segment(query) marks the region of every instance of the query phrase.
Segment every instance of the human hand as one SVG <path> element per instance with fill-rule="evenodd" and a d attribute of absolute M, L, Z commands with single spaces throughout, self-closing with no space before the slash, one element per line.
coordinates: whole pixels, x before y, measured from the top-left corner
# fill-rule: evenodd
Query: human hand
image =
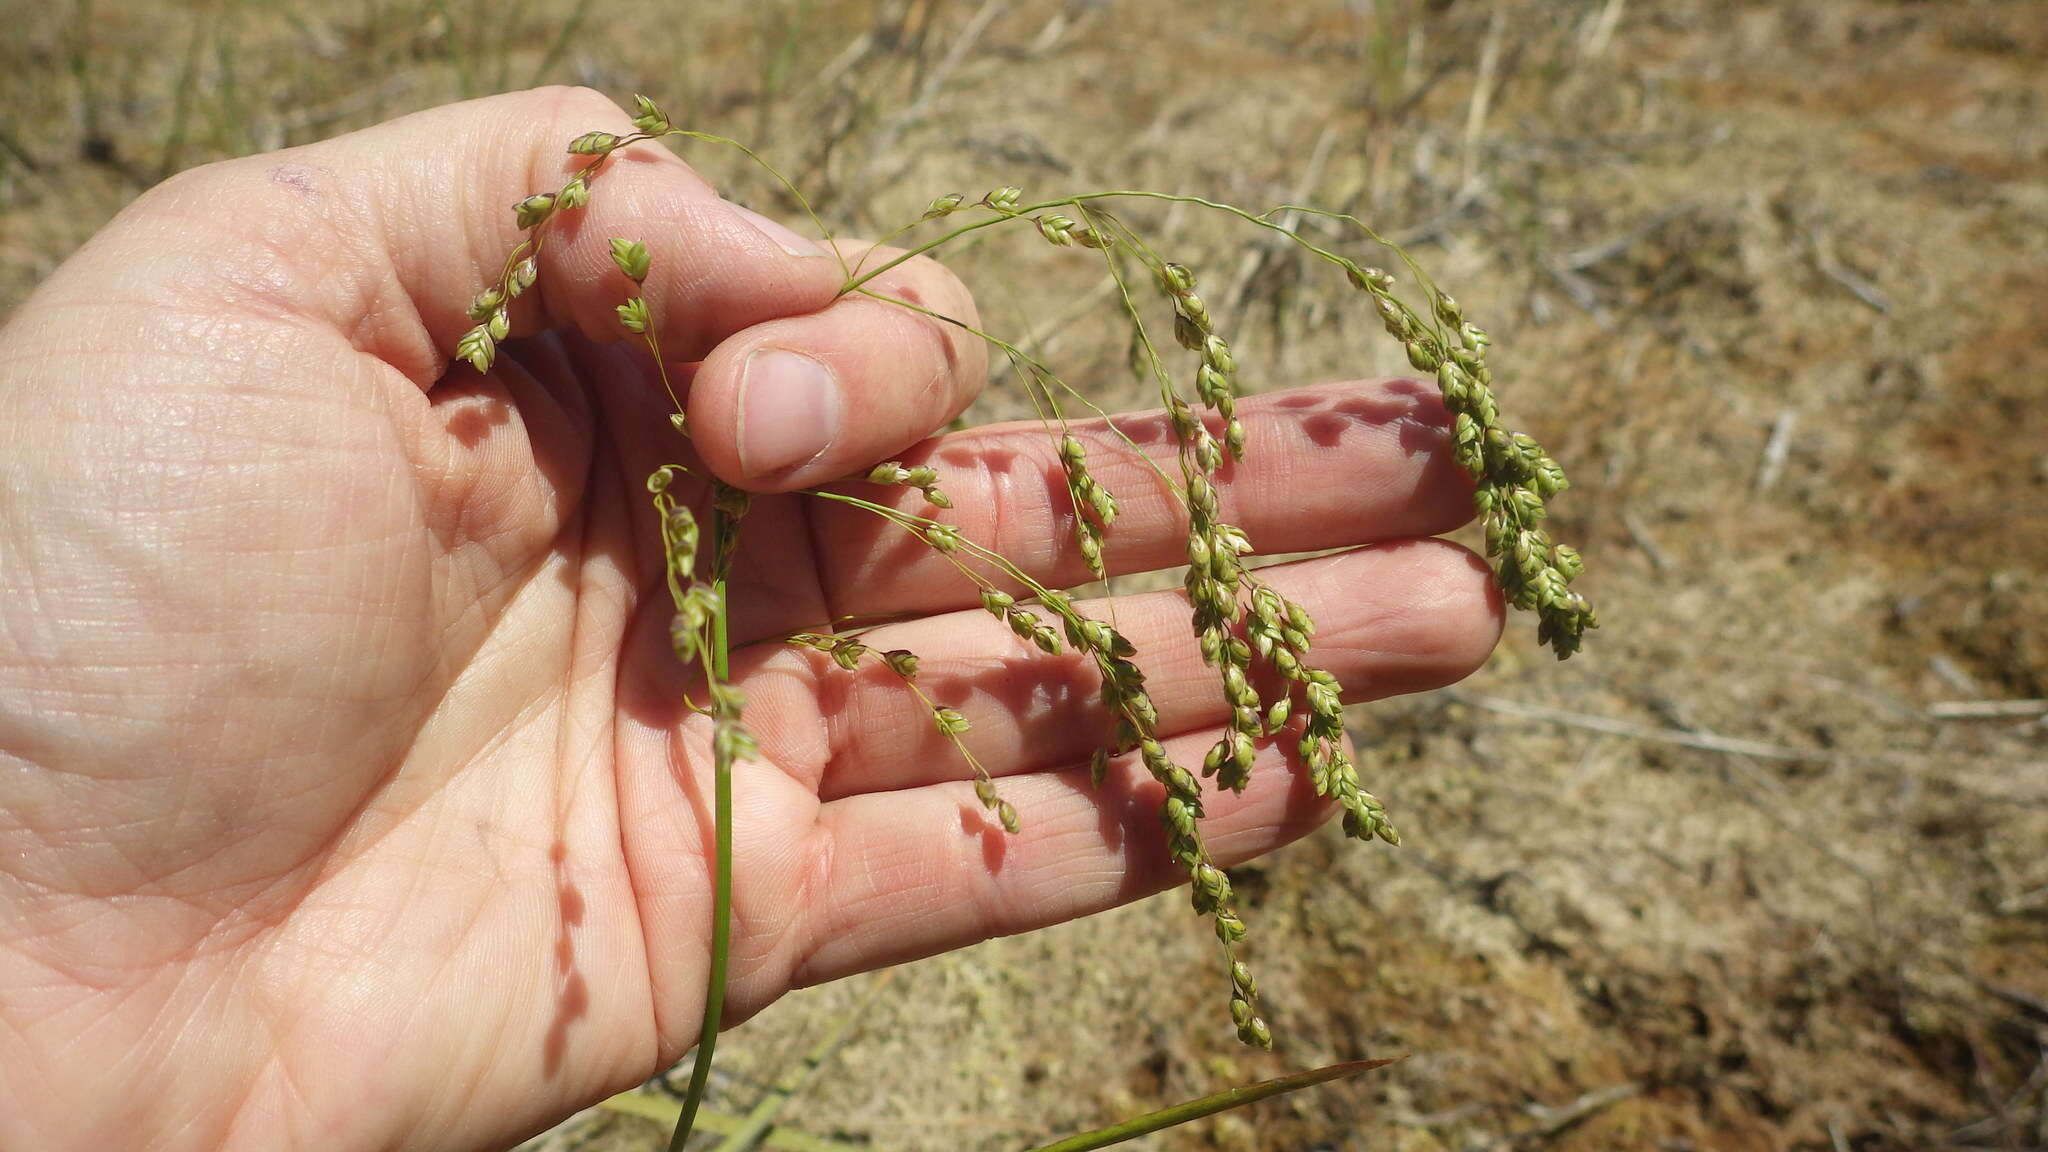
<path fill-rule="evenodd" d="M 593 92 L 550 89 L 441 108 L 325 143 L 194 170 L 147 194 L 55 273 L 0 333 L 0 875 L 0 1148 L 457 1148 L 503 1145 L 675 1061 L 696 1037 L 707 974 L 711 836 L 709 728 L 681 705 L 691 682 L 669 653 L 660 550 L 642 479 L 683 452 L 647 364 L 618 344 L 609 236 L 643 239 L 655 255 L 646 293 L 683 373 L 697 457 L 727 481 L 785 493 L 895 458 L 939 466 L 961 531 L 1056 585 L 1087 578 L 1062 519 L 1057 465 L 1038 426 L 991 426 L 919 441 L 964 408 L 983 380 L 984 350 L 951 326 L 839 292 L 840 264 L 812 244 L 730 206 L 679 160 L 653 147 L 618 155 L 590 207 L 565 217 L 491 373 L 449 363 L 465 307 L 518 238 L 508 204 L 570 170 L 563 141 L 626 116 Z M 920 686 L 973 722 L 972 742 L 1024 819 L 1014 838 L 984 826 L 965 770 L 900 685 L 764 642 L 733 657 L 762 756 L 736 768 L 732 1013 L 743 1017 L 791 988 L 1104 909 L 1174 883 L 1145 772 L 1121 765 L 1093 792 L 1085 761 L 1108 732 L 1090 665 L 1023 647 L 936 558 L 860 512 L 790 494 L 756 500 L 732 585 L 736 645 L 858 614 L 902 616 L 865 640 L 921 654 Z M 1365 697 L 1442 685 L 1476 668 L 1497 637 L 1500 611 L 1482 562 L 1429 536 L 1469 516 L 1469 484 L 1451 459 L 1434 388 L 1398 383 L 1333 385 L 1242 403 L 1251 452 L 1224 488 L 1227 515 L 1269 553 L 1376 546 L 1268 570 L 1274 585 L 1318 616 L 1317 657 Z M 1174 592 L 1119 599 L 1117 624 L 1139 644 L 1170 748 L 1196 762 L 1227 717 Z M 1206 828 L 1219 862 L 1241 861 L 1306 832 L 1326 815 L 1276 742 L 1244 795 L 1216 794 Z M 1127 573 L 1176 564 L 1184 531 L 1177 508 L 1118 440 L 1089 431 L 1095 474 L 1124 496 L 1109 562 Z M 917 259 L 873 287 L 970 319 L 966 290 L 936 263 Z M 1162 421 L 1136 417 L 1133 435 L 1170 456 Z M 829 364 L 835 385 L 789 370 Z"/>

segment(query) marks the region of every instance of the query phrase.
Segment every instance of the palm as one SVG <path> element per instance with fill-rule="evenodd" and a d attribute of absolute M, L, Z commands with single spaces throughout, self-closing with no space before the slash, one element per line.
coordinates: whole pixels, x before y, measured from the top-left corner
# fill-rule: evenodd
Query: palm
<path fill-rule="evenodd" d="M 0 413 L 26 450 L 0 458 L 6 548 L 0 551 L 0 764 L 10 769 L 0 825 L 0 1067 L 35 1071 L 0 1083 L 1 1143 L 107 1145 L 149 1131 L 165 1146 L 477 1147 L 516 1136 L 676 1059 L 695 1035 L 709 961 L 710 733 L 684 705 L 692 682 L 667 649 L 668 606 L 643 478 L 681 451 L 659 389 L 619 350 L 551 336 L 519 344 L 484 378 L 462 367 L 437 382 L 424 333 L 363 304 L 344 323 L 318 293 L 276 310 L 169 289 L 139 308 L 98 299 L 121 265 L 88 249 L 0 341 Z M 733 578 L 735 670 L 763 756 L 736 769 L 733 1011 L 744 1016 L 787 988 L 1094 911 L 1171 882 L 1143 770 L 1120 766 L 1097 794 L 1080 766 L 1107 731 L 1087 666 L 1019 646 L 948 566 L 881 521 L 800 495 L 757 499 Z M 1254 461 L 1226 489 L 1227 514 L 1270 551 L 1311 550 L 1425 535 L 1458 523 L 1466 500 L 1432 400 L 1399 386 L 1344 386 L 1245 407 Z M 1326 664 L 1376 696 L 1457 678 L 1484 656 L 1497 627 L 1482 568 L 1449 546 L 1409 544 L 1279 567 L 1271 579 L 1318 612 Z M 911 450 L 941 467 L 963 531 L 1053 584 L 1084 578 L 1047 485 L 1056 465 L 1036 427 L 957 433 Z M 918 702 L 888 675 L 848 674 L 766 640 L 849 616 L 890 619 L 869 638 L 922 656 L 921 688 L 974 722 L 970 740 L 1026 821 L 1014 839 L 982 824 L 962 766 Z M 1173 594 L 1125 597 L 1113 609 L 1150 669 L 1170 752 L 1196 761 L 1227 716 Z M 1288 773 L 1280 741 L 1247 792 L 1212 805 L 1210 844 L 1225 861 L 1255 854 L 1313 827 L 1323 810 Z M 1128 572 L 1172 565 L 1180 547 L 1180 514 L 1132 452 L 1085 428 L 1098 444 L 1096 474 L 1125 498 L 1111 563 Z M 149 1089 L 110 1109 L 96 1089 L 115 1060 L 147 1052 Z M 850 451 L 887 452 L 913 438 L 884 428 Z"/>

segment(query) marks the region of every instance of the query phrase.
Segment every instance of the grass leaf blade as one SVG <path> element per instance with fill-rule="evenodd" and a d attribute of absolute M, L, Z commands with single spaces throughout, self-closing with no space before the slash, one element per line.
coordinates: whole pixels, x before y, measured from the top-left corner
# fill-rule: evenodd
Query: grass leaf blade
<path fill-rule="evenodd" d="M 672 1129 L 680 1116 L 681 1103 L 673 1098 L 640 1090 L 629 1090 L 602 1101 L 598 1106 L 604 1110 L 649 1120 L 667 1129 Z M 771 1127 L 761 1138 L 762 1145 L 780 1152 L 878 1152 L 875 1145 L 829 1139 L 782 1127 Z M 740 1130 L 748 1122 L 745 1117 L 704 1107 L 695 1118 L 698 1130 L 721 1136 Z"/>
<path fill-rule="evenodd" d="M 1226 1090 L 1036 1148 L 1030 1152 L 1084 1152 L 1109 1146 L 1194 1120 L 1330 1081 L 1350 1077 L 1393 1063 L 1391 1058 L 1341 1063 Z"/>

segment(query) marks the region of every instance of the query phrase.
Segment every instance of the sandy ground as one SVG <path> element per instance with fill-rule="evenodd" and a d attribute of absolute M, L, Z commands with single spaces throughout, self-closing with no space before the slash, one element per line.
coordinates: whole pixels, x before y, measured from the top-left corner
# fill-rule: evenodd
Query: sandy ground
<path fill-rule="evenodd" d="M 1406 1056 L 1390 1070 L 1150 1141 L 1153 1149 L 2048 1148 L 2048 726 L 2036 716 L 1969 717 L 1985 704 L 2048 697 L 2048 78 L 2048 6 L 2030 2 L 1731 4 L 1670 0 L 1305 4 L 699 4 L 689 13 L 386 0 L 235 8 L 99 1 L 93 13 L 43 5 L 0 48 L 0 308 L 11 304 L 123 202 L 164 172 L 228 153 L 318 137 L 411 108 L 542 77 L 654 93 L 693 123 L 746 138 L 784 161 L 839 229 L 877 231 L 949 189 L 1151 187 L 1266 205 L 1296 198 L 1360 213 L 1405 243 L 1497 338 L 1493 361 L 1507 409 L 1573 471 L 1559 521 L 1584 547 L 1605 625 L 1581 660 L 1550 664 L 1520 620 L 1491 666 L 1460 688 L 1361 708 L 1354 725 L 1407 846 L 1363 850 L 1327 832 L 1239 873 L 1280 1050 L 1250 1054 L 1231 1041 L 1207 937 L 1174 894 L 1099 919 L 911 965 L 865 1011 L 856 1037 L 787 1114 L 793 1127 L 883 1149 L 1010 1149 L 1228 1084 L 1341 1057 Z M 1155 213 L 1156 244 L 1209 271 L 1210 300 L 1262 379 L 1281 382 L 1399 371 L 1396 355 L 1342 284 L 1197 213 Z M 958 259 L 996 329 L 1033 338 L 1073 378 L 1122 380 L 1119 339 L 1071 307 L 1098 287 L 1082 266 L 1007 247 Z M 861 980 L 798 993 L 727 1038 L 715 1103 L 735 1110 L 863 991 Z M 653 1149 L 662 1137 L 644 1121 L 591 1113 L 539 1142 L 548 1148 Z M 789 212 L 759 180 L 719 168 L 757 206 Z M 1022 399 L 998 385 L 976 415 L 1012 415 Z"/>

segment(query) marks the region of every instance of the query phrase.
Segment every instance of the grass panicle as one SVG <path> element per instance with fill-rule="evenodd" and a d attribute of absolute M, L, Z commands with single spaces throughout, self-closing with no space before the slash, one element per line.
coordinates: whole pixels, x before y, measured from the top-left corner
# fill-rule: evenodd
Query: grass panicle
<path fill-rule="evenodd" d="M 1110 725 L 1089 766 L 1098 787 L 1119 762 L 1140 768 L 1158 785 L 1167 852 L 1186 875 L 1192 908 L 1209 921 L 1224 953 L 1230 1021 L 1243 1043 L 1270 1048 L 1273 1031 L 1258 1012 L 1258 985 L 1240 950 L 1248 934 L 1230 882 L 1204 841 L 1205 785 L 1242 792 L 1268 745 L 1290 748 L 1317 793 L 1341 806 L 1344 831 L 1357 840 L 1401 841 L 1346 747 L 1341 684 L 1313 661 L 1314 619 L 1259 577 L 1252 538 L 1224 515 L 1219 473 L 1252 447 L 1235 407 L 1242 390 L 1238 360 L 1187 265 L 1161 256 L 1114 209 L 1118 201 L 1191 204 L 1272 232 L 1338 269 L 1419 371 L 1433 374 L 1450 415 L 1454 457 L 1472 477 L 1488 558 L 1507 601 L 1538 615 L 1538 637 L 1563 659 L 1579 649 L 1597 616 L 1573 583 L 1584 569 L 1579 554 L 1547 533 L 1547 501 L 1568 486 L 1561 468 L 1529 437 L 1502 423 L 1482 330 L 1402 252 L 1354 217 L 1287 204 L 1262 214 L 1206 198 L 1139 190 L 1089 192 L 1030 202 L 1021 188 L 1007 185 L 974 197 L 943 194 L 890 239 L 936 224 L 946 230 L 870 267 L 865 257 L 845 271 L 840 295 L 862 294 L 964 329 L 1007 357 L 1048 435 L 1072 509 L 1076 548 L 1093 578 L 1108 577 L 1119 501 L 1091 468 L 1091 451 L 1123 449 L 1157 475 L 1186 518 L 1184 587 L 1195 646 L 1215 674 L 1230 720 L 1194 772 L 1170 756 L 1135 648 L 1112 621 L 1084 615 L 1072 598 L 941 520 L 855 495 L 859 483 L 917 490 L 931 513 L 954 508 L 935 467 L 889 460 L 808 495 L 876 515 L 952 564 L 986 611 L 1037 652 L 1079 655 L 1094 667 Z M 1175 444 L 1172 465 L 1162 467 L 1084 393 L 1014 343 L 871 286 L 884 271 L 984 230 L 1006 225 L 1030 228 L 1045 245 L 1098 253 L 1131 333 L 1132 368 L 1156 385 Z M 751 497 L 707 475 L 708 556 L 697 511 L 675 496 L 683 465 L 660 467 L 647 480 L 662 541 L 674 656 L 703 674 L 705 701 L 685 700 L 713 721 L 717 858 L 711 971 L 702 1036 L 672 1149 L 682 1145 L 701 1100 L 722 1010 L 730 915 L 731 766 L 760 754 L 743 721 L 744 698 L 729 676 L 727 579 Z M 752 151 L 731 139 L 679 128 L 647 97 L 636 97 L 632 133 L 587 132 L 568 144 L 571 154 L 590 158 L 560 188 L 531 194 L 513 207 L 522 238 L 469 308 L 474 326 L 458 340 L 455 356 L 486 372 L 511 328 L 509 305 L 535 282 L 553 221 L 586 205 L 608 159 L 623 148 L 669 136 L 733 147 L 764 167 L 825 231 L 799 190 Z M 863 626 L 788 633 L 782 642 L 819 654 L 848 674 L 877 665 L 911 692 L 972 774 L 977 802 L 1012 834 L 1025 823 L 969 744 L 969 721 L 921 687 L 916 654 L 871 646 Z M 628 287 L 616 309 L 622 327 L 643 342 L 674 405 L 673 427 L 687 439 L 689 428 L 666 368 L 654 315 L 641 292 L 651 264 L 643 241 L 612 239 L 611 259 Z M 1324 219 L 1390 251 L 1421 286 L 1419 305 L 1402 299 L 1394 275 L 1313 242 L 1279 220 Z M 1099 418 L 1104 440 L 1083 439 L 1068 420 L 1076 408 Z M 1164 304 L 1165 320 L 1148 324 L 1147 312 Z M 1132 288 L 1149 280 L 1156 298 Z"/>

